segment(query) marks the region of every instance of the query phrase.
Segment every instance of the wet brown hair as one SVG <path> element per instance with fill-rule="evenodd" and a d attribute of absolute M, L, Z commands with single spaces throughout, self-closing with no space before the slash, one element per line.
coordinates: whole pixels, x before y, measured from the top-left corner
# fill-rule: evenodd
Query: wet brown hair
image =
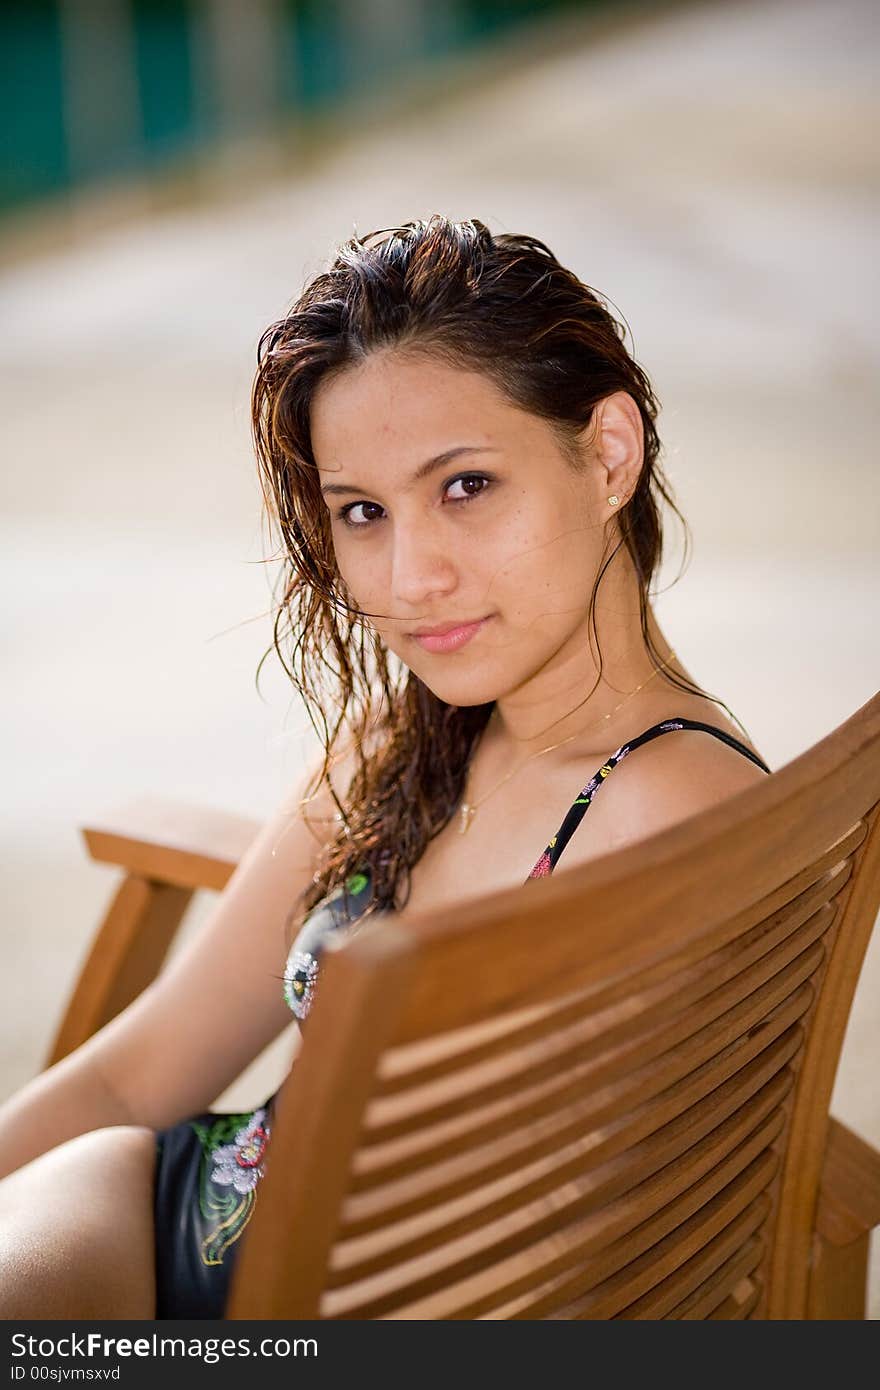
<path fill-rule="evenodd" d="M 403 348 L 486 374 L 510 401 L 549 422 L 572 466 L 579 466 L 578 435 L 590 424 L 596 404 L 615 391 L 626 391 L 638 406 L 644 430 L 644 462 L 634 493 L 615 517 L 620 534 L 595 579 L 588 611 L 602 673 L 594 600 L 603 576 L 621 545 L 626 545 L 638 578 L 643 639 L 655 665 L 662 661 L 649 636 L 646 596 L 662 554 L 661 499 L 674 511 L 688 532 L 659 466 L 658 403 L 647 376 L 624 346 L 625 332 L 600 295 L 563 267 L 544 243 L 530 235 L 493 234 L 477 219 L 456 222 L 439 215 L 352 238 L 339 248 L 328 270 L 313 279 L 285 316 L 268 327 L 260 339 L 252 398 L 253 435 L 267 515 L 278 536 L 282 568 L 276 602 L 273 647 L 302 699 L 325 750 L 324 762 L 312 792 L 324 781 L 346 732 L 356 741 L 356 771 L 342 802 L 330 788 L 339 816 L 339 830 L 324 849 L 317 873 L 290 915 L 294 924 L 332 888 L 343 886 L 358 869 L 372 873 L 374 908 L 401 907 L 409 895 L 409 873 L 432 838 L 451 820 L 462 795 L 468 761 L 494 705 L 456 707 L 442 701 L 388 649 L 352 601 L 336 566 L 327 509 L 322 499 L 310 435 L 310 406 L 317 385 L 382 348 Z M 707 694 L 670 671 L 660 676 L 689 693 Z"/>

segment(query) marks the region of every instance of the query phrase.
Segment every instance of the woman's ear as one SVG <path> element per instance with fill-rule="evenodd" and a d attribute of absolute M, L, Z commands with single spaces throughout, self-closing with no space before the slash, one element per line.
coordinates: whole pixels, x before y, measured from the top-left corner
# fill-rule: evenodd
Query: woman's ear
<path fill-rule="evenodd" d="M 617 495 L 622 507 L 635 490 L 644 460 L 644 437 L 643 424 L 638 406 L 628 393 L 621 390 L 610 395 L 596 405 L 596 458 L 606 496 Z"/>

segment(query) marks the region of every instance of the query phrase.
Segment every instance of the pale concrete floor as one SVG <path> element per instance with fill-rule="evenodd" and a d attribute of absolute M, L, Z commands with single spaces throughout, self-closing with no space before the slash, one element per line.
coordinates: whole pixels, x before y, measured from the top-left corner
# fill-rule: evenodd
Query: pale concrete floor
<path fill-rule="evenodd" d="M 878 503 L 876 371 L 880 352 L 876 284 L 877 144 L 877 9 L 869 0 L 811 3 L 772 2 L 689 8 L 500 76 L 475 81 L 471 93 L 347 144 L 306 176 L 285 178 L 237 203 L 209 204 L 93 236 L 75 248 L 5 270 L 0 278 L 3 445 L 2 564 L 8 659 L 2 726 L 5 942 L 0 1095 L 35 1071 L 114 877 L 85 859 L 75 829 L 90 813 L 145 790 L 264 815 L 281 798 L 312 742 L 276 668 L 269 667 L 261 703 L 252 685 L 257 660 L 271 640 L 257 491 L 248 436 L 248 393 L 256 340 L 344 236 L 438 210 L 539 236 L 624 313 L 662 400 L 668 471 L 695 538 L 688 573 L 657 601 L 661 620 L 690 670 L 739 715 L 774 767 L 790 760 L 853 712 L 878 689 Z M 879 1144 L 880 944 L 874 940 L 859 986 L 833 1101 L 836 1113 Z M 253 1104 L 281 1077 L 292 1043 L 287 1036 L 221 1099 L 234 1106 Z M 677 573 L 676 532 L 664 584 Z M 880 1316 L 880 1279 L 874 1277 L 873 1316 Z"/>

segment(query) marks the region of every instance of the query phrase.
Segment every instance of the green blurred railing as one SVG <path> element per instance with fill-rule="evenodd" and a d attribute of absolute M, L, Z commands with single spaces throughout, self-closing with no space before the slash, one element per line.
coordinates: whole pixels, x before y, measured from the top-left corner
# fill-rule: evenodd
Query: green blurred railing
<path fill-rule="evenodd" d="M 238 0 L 0 0 L 0 126 L 4 134 L 0 174 L 0 213 L 66 190 L 116 175 L 167 166 L 231 137 L 248 135 L 343 105 L 348 98 L 388 85 L 545 14 L 614 8 L 614 0 Z"/>

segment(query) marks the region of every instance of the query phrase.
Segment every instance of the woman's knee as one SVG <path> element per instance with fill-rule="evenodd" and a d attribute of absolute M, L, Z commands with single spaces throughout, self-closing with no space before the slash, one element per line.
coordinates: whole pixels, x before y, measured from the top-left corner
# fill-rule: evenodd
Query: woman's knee
<path fill-rule="evenodd" d="M 7 1318 L 44 1317 L 153 1317 L 155 1292 L 153 1205 L 155 1133 L 142 1127 L 117 1126 L 80 1135 L 41 1155 L 0 1182 L 0 1316 Z"/>
<path fill-rule="evenodd" d="M 73 1181 L 90 1188 L 100 1185 L 107 1191 L 120 1187 L 125 1191 L 131 1183 L 135 1192 L 153 1184 L 156 1136 L 152 1130 L 138 1126 L 115 1126 L 98 1129 L 73 1137 L 33 1159 L 0 1181 L 0 1219 L 13 1214 L 24 1216 L 33 1203 L 55 1206 Z"/>

